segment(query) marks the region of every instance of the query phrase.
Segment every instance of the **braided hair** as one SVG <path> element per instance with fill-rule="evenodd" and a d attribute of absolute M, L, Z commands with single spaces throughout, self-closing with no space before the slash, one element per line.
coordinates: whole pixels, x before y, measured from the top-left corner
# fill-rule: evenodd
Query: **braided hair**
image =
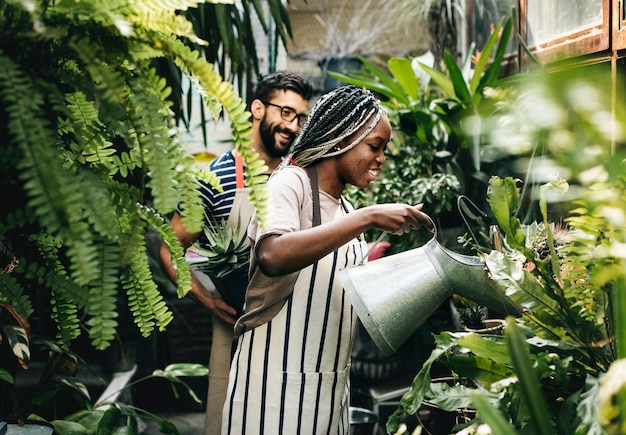
<path fill-rule="evenodd" d="M 380 119 L 383 110 L 381 104 L 370 91 L 351 85 L 340 87 L 321 96 L 312 109 L 303 128 L 295 141 L 291 159 L 285 159 L 301 167 L 307 167 L 320 159 L 334 156 L 346 152 L 362 141 L 364 137 L 372 131 Z M 337 146 L 340 142 L 354 134 L 365 126 L 367 126 L 363 132 L 349 144 L 341 149 Z"/>

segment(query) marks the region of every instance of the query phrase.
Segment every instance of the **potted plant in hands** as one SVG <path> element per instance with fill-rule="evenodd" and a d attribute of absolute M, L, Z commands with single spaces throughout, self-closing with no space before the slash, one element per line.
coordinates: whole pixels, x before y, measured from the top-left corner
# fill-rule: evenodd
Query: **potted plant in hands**
<path fill-rule="evenodd" d="M 246 227 L 242 228 L 240 219 L 232 232 L 223 222 L 215 222 L 211 219 L 207 219 L 208 224 L 204 226 L 203 230 L 209 245 L 206 249 L 196 244 L 190 247 L 189 251 L 201 257 L 193 260 L 193 268 L 198 271 L 204 273 L 209 277 L 224 300 L 238 311 L 239 315 L 243 314 L 245 298 L 245 291 L 248 281 L 250 246 L 246 233 Z"/>

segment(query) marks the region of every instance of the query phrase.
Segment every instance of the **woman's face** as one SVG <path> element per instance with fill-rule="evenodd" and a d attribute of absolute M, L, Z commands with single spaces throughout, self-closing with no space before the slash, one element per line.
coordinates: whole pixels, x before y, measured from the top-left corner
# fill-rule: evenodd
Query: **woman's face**
<path fill-rule="evenodd" d="M 381 166 L 385 163 L 386 159 L 384 154 L 391 136 L 391 126 L 384 111 L 379 121 L 372 131 L 360 142 L 352 149 L 338 156 L 339 166 L 339 176 L 344 184 L 350 184 L 362 188 L 368 187 L 371 182 L 375 180 Z M 346 144 L 348 144 L 361 133 L 357 132 L 350 138 L 346 139 Z"/>

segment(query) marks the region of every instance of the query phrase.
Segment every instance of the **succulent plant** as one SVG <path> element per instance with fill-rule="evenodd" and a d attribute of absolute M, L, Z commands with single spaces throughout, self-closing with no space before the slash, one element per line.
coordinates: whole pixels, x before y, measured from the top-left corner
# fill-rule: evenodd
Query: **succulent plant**
<path fill-rule="evenodd" d="M 195 263 L 195 269 L 213 276 L 220 277 L 237 266 L 248 261 L 250 252 L 250 245 L 246 236 L 244 227 L 244 234 L 242 234 L 241 222 L 239 219 L 237 225 L 233 231 L 229 231 L 226 225 L 225 221 L 216 221 L 213 219 L 207 219 L 203 229 L 205 235 L 209 243 L 209 248 L 203 248 L 197 245 L 193 245 L 189 250 L 205 258 L 206 259 Z"/>

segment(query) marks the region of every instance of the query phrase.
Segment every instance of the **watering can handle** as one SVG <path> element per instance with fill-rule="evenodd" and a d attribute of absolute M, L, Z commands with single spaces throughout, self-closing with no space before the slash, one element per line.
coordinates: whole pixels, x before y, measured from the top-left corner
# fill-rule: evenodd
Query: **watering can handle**
<path fill-rule="evenodd" d="M 425 214 L 424 214 L 432 224 L 432 230 L 429 231 L 432 233 L 433 233 L 433 237 L 436 238 L 437 236 L 437 229 L 436 225 L 434 221 L 429 215 Z"/>
<path fill-rule="evenodd" d="M 386 231 L 382 231 L 365 254 L 362 257 L 360 264 L 364 264 L 365 259 L 368 258 L 369 255 L 382 240 L 387 233 Z M 433 239 L 437 237 L 437 228 L 434 221 L 431 217 L 426 214 L 424 214 L 432 224 L 432 230 L 429 231 L 434 234 L 433 235 Z"/>

